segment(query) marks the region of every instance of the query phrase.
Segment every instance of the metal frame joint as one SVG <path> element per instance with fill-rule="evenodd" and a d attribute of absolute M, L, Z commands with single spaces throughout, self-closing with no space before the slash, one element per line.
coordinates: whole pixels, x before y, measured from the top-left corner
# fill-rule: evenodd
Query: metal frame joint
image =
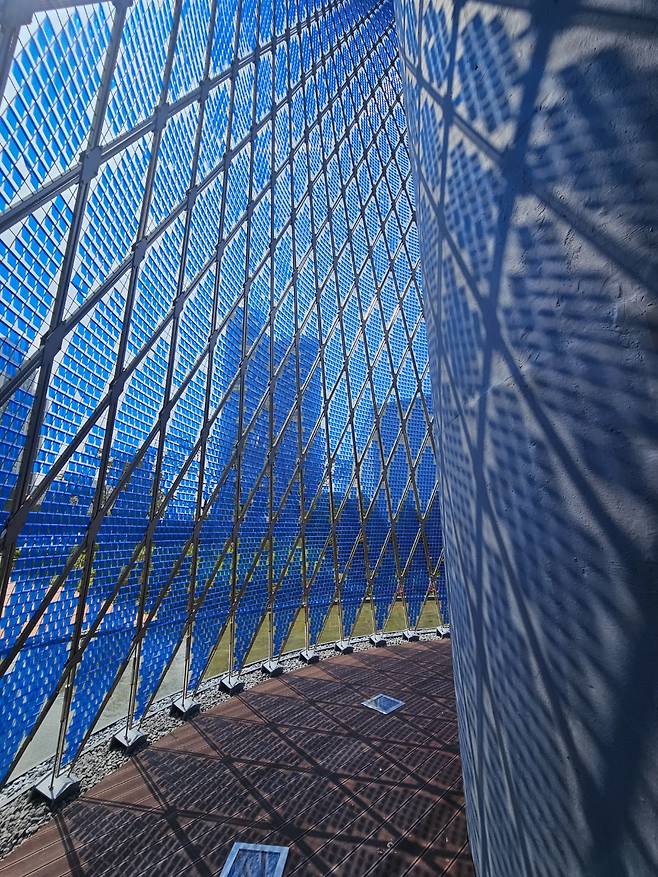
<path fill-rule="evenodd" d="M 4 0 L 0 5 L 0 27 L 5 30 L 13 29 L 30 23 L 35 12 L 37 11 L 34 2 L 31 3 L 24 0 Z"/>
<path fill-rule="evenodd" d="M 199 87 L 199 102 L 205 102 L 209 96 L 212 86 L 210 80 L 207 78 L 200 82 Z"/>
<path fill-rule="evenodd" d="M 169 118 L 169 106 L 166 102 L 159 105 L 156 109 L 153 116 L 152 130 L 155 133 L 161 132 L 165 127 Z"/>
<path fill-rule="evenodd" d="M 81 153 L 80 159 L 81 163 L 80 182 L 84 184 L 89 183 L 98 173 L 102 158 L 102 150 L 100 146 L 96 146 L 85 152 Z"/>
<path fill-rule="evenodd" d="M 197 197 L 199 193 L 199 185 L 194 185 L 187 191 L 186 208 L 189 212 L 192 210 L 196 201 Z"/>
<path fill-rule="evenodd" d="M 133 244 L 133 267 L 137 268 L 144 259 L 149 245 L 149 239 L 147 235 Z"/>

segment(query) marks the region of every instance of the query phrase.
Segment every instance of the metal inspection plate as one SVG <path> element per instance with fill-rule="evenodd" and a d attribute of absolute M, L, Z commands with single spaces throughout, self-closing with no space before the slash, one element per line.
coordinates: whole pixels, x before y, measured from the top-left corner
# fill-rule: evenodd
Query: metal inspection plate
<path fill-rule="evenodd" d="M 288 853 L 288 847 L 236 842 L 232 847 L 228 857 L 218 877 L 282 877 Z"/>
<path fill-rule="evenodd" d="M 362 705 L 369 708 L 384 714 L 388 714 L 404 706 L 404 702 L 390 696 L 383 694 L 379 694 L 367 700 L 362 702 Z"/>

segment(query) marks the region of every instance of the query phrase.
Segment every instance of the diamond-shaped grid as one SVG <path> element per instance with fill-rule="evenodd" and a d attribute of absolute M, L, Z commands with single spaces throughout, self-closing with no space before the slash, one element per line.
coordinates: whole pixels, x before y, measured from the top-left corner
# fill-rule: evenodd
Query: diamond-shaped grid
<path fill-rule="evenodd" d="M 2 227 L 13 303 L 0 312 L 6 381 L 0 405 L 4 460 L 1 483 L 9 543 L 0 568 L 4 600 L 1 682 L 6 704 L 19 688 L 26 694 L 24 709 L 13 717 L 4 766 L 11 766 L 62 685 L 68 651 L 76 655 L 63 749 L 57 765 L 73 762 L 125 667 L 132 668 L 129 725 L 143 717 L 183 641 L 187 647 L 181 687 L 196 689 L 225 630 L 231 634 L 231 671 L 239 671 L 265 622 L 272 654 L 279 654 L 299 618 L 309 647 L 315 644 L 336 599 L 341 600 L 341 637 L 349 637 L 366 598 L 378 629 L 384 626 L 396 596 L 403 592 L 409 623 L 417 623 L 426 583 L 441 581 L 438 508 L 416 229 L 392 8 L 385 4 L 355 10 L 343 1 L 318 6 L 239 0 L 235 9 L 209 0 L 147 0 L 127 7 L 125 22 L 111 41 L 110 4 L 38 15 L 20 40 L 7 101 L 19 106 L 26 39 L 32 40 L 41 84 L 55 80 L 49 53 L 54 31 L 67 35 L 65 66 L 88 45 L 84 86 L 62 76 L 41 137 L 49 139 L 28 184 L 14 144 L 6 160 L 10 202 L 21 218 Z M 97 151 L 83 159 L 87 181 L 74 174 L 54 195 L 44 189 L 75 164 L 97 108 Z M 437 21 L 437 66 L 445 36 Z M 104 63 L 107 99 L 98 100 Z M 53 323 L 55 341 L 40 342 Z"/>

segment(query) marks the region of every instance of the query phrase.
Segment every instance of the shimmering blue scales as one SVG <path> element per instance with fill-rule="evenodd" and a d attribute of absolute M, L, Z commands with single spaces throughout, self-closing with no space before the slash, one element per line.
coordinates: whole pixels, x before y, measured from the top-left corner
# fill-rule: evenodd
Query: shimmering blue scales
<path fill-rule="evenodd" d="M 207 0 L 184 0 L 177 20 L 173 0 L 138 0 L 127 9 L 98 138 L 103 158 L 80 203 L 77 177 L 50 196 L 42 190 L 76 165 L 89 139 L 115 12 L 109 4 L 37 15 L 22 29 L 0 112 L 1 197 L 0 398 L 0 500 L 4 516 L 22 514 L 0 627 L 0 654 L 19 647 L 18 656 L 0 682 L 5 774 L 60 686 L 82 593 L 85 606 L 63 764 L 76 758 L 119 674 L 138 660 L 135 720 L 143 716 L 186 635 L 191 637 L 190 692 L 199 684 L 233 612 L 235 669 L 240 669 L 270 608 L 273 652 L 282 652 L 300 610 L 308 615 L 308 645 L 316 644 L 336 598 L 342 600 L 342 637 L 350 636 L 365 597 L 371 598 L 377 627 L 381 629 L 401 588 L 410 625 L 417 623 L 431 580 L 447 617 L 430 416 L 431 404 L 412 191 L 391 4 L 240 1 L 239 9 Z M 43 360 L 42 340 L 54 321 L 62 322 L 55 358 L 44 362 L 49 383 L 40 409 L 31 359 Z M 32 409 L 40 429 L 23 495 L 14 496 Z M 76 225 L 69 284 L 57 294 L 71 229 Z M 90 526 L 95 534 L 90 565 L 83 549 Z M 28 206 L 16 222 L 6 211 L 23 202 Z"/>

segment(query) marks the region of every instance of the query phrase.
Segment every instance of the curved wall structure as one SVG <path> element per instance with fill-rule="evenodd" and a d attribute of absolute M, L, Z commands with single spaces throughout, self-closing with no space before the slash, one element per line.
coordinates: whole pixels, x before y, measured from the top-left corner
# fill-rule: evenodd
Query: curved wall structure
<path fill-rule="evenodd" d="M 440 461 L 442 500 L 462 757 L 473 856 L 479 876 L 650 877 L 658 872 L 658 489 L 658 265 L 656 242 L 658 207 L 658 17 L 655 3 L 642 0 L 507 3 L 440 0 L 399 1 L 396 6 L 417 202 Z"/>
<path fill-rule="evenodd" d="M 270 626 L 271 653 L 281 652 L 298 612 L 304 613 L 307 646 L 313 646 L 336 599 L 340 608 L 340 637 L 349 638 L 361 605 L 368 598 L 380 630 L 401 591 L 409 626 L 416 626 L 428 589 L 437 590 L 445 614 L 430 386 L 418 251 L 392 5 L 387 3 L 256 0 L 116 0 L 48 10 L 49 2 L 13 5 L 2 13 L 1 191 L 0 496 L 3 520 L 0 572 L 0 719 L 3 740 L 0 776 L 6 777 L 53 703 L 60 714 L 55 774 L 73 763 L 120 678 L 130 680 L 127 726 L 138 725 L 179 649 L 185 656 L 179 686 L 193 693 L 223 632 L 229 636 L 231 670 L 238 672 L 264 619 Z"/>

